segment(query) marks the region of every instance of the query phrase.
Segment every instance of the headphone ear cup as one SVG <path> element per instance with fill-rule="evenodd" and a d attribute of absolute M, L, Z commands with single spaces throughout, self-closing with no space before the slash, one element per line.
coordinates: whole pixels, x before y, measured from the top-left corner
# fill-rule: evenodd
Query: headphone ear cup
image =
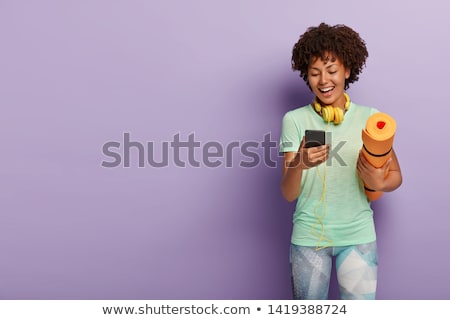
<path fill-rule="evenodd" d="M 340 124 L 344 119 L 344 113 L 342 109 L 338 108 L 334 108 L 334 123 L 336 124 Z"/>
<path fill-rule="evenodd" d="M 322 116 L 325 122 L 333 122 L 336 124 L 340 124 L 344 119 L 344 113 L 342 109 L 336 107 L 328 106 L 324 106 L 326 107 L 322 107 Z"/>
<path fill-rule="evenodd" d="M 328 122 L 334 121 L 334 111 L 332 106 L 324 106 L 326 107 L 322 107 L 322 116 L 325 121 Z"/>

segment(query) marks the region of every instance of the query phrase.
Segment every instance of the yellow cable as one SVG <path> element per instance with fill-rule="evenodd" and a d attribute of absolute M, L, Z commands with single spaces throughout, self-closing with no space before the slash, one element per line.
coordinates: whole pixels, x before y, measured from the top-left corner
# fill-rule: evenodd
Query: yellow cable
<path fill-rule="evenodd" d="M 322 177 L 319 170 L 319 166 L 316 167 L 316 172 L 320 179 L 322 183 L 322 191 L 321 196 L 319 200 L 314 208 L 314 215 L 317 219 L 315 223 L 312 224 L 311 229 L 312 235 L 318 238 L 318 241 L 315 250 L 318 251 L 318 250 L 332 246 L 332 240 L 325 236 L 325 229 L 323 221 L 327 214 L 325 196 L 326 198 L 326 162 L 324 162 L 323 176 Z M 321 204 L 323 208 L 323 212 L 322 215 L 318 215 L 318 210 Z M 330 122 L 329 120 L 325 129 L 325 132 L 327 132 Z M 315 229 L 319 224 L 320 233 Z M 321 245 L 323 241 L 327 244 Z"/>
<path fill-rule="evenodd" d="M 333 242 L 332 240 L 325 236 L 325 229 L 323 221 L 325 218 L 327 213 L 326 206 L 326 162 L 324 163 L 323 178 L 320 174 L 318 165 L 316 168 L 316 172 L 322 182 L 322 191 L 321 196 L 314 209 L 314 215 L 317 221 L 311 225 L 311 234 L 319 239 L 315 248 L 316 251 L 325 248 L 332 246 Z M 316 96 L 313 103 L 314 108 L 323 118 L 327 124 L 324 132 L 327 132 L 331 121 L 336 125 L 340 124 L 344 119 L 344 113 L 349 109 L 351 101 L 349 96 L 344 91 L 345 103 L 344 110 L 331 106 L 321 106 Z M 318 209 L 322 204 L 323 210 L 322 216 L 318 214 Z M 317 225 L 320 232 L 316 231 Z M 321 245 L 324 241 L 326 243 Z"/>

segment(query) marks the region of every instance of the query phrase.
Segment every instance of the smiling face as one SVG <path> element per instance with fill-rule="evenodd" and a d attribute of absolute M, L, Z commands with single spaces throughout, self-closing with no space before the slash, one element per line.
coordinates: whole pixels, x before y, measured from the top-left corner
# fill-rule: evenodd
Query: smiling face
<path fill-rule="evenodd" d="M 319 57 L 313 57 L 308 69 L 308 79 L 309 85 L 319 101 L 324 105 L 330 105 L 344 109 L 345 103 L 346 101 L 344 95 L 345 81 L 350 75 L 350 70 L 345 68 L 339 59 L 330 54 L 326 54 L 325 61 Z"/>

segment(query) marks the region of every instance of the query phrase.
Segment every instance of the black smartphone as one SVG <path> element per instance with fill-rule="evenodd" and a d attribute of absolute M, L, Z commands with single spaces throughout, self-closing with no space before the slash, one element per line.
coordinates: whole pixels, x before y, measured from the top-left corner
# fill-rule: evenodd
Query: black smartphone
<path fill-rule="evenodd" d="M 323 145 L 326 143 L 325 138 L 325 131 L 319 130 L 305 130 L 305 148 L 314 147 L 318 146 Z"/>

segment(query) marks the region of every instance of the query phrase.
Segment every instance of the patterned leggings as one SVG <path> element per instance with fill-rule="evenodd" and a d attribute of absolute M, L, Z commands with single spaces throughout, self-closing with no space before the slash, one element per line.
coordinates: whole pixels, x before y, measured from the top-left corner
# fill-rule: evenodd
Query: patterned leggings
<path fill-rule="evenodd" d="M 291 270 L 293 294 L 294 299 L 317 300 L 327 300 L 328 296 L 332 262 L 332 256 L 336 257 L 337 280 L 338 280 L 341 299 L 368 299 L 366 300 L 375 299 L 377 280 L 377 249 L 376 242 L 366 244 L 336 247 L 330 247 L 317 250 L 313 247 L 308 247 L 291 244 Z"/>

